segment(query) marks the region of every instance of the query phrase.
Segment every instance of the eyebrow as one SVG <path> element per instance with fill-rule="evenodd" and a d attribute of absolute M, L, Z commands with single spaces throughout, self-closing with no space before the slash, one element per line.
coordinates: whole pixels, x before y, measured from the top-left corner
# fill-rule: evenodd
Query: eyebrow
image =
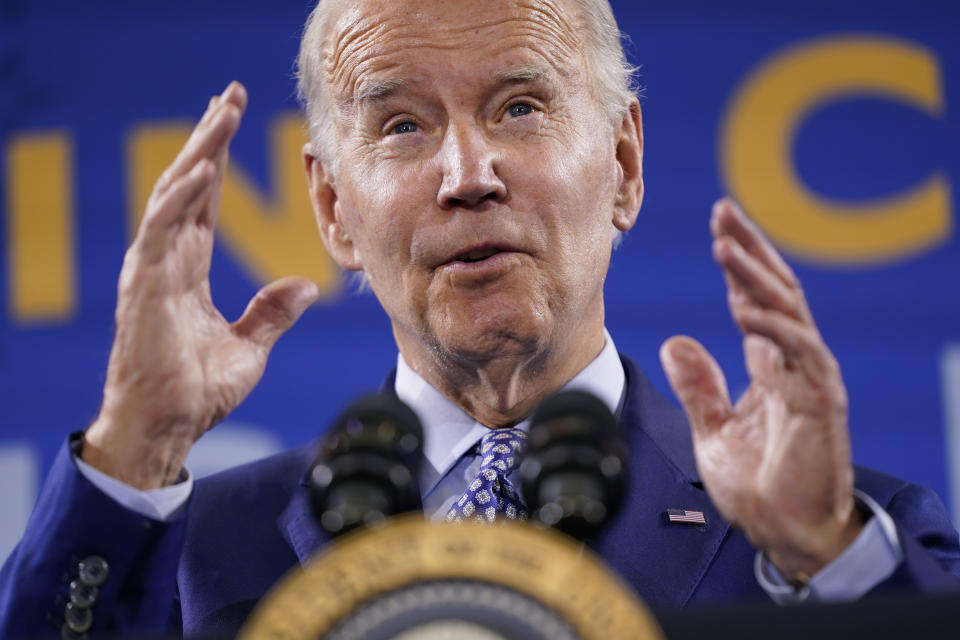
<path fill-rule="evenodd" d="M 513 68 L 497 73 L 495 77 L 496 84 L 516 84 L 520 83 L 542 81 L 548 79 L 548 73 L 541 68 L 536 66 L 528 65 Z"/>
<path fill-rule="evenodd" d="M 367 107 L 387 99 L 399 92 L 408 82 L 401 78 L 388 78 L 386 79 L 370 79 L 363 82 L 354 95 L 354 102 L 362 107 Z M 495 76 L 495 82 L 497 86 L 543 81 L 549 78 L 549 74 L 541 68 L 530 65 L 513 68 L 499 72 Z"/>
<path fill-rule="evenodd" d="M 396 93 L 405 83 L 404 79 L 392 78 L 390 79 L 374 79 L 366 80 L 358 89 L 355 95 L 355 99 L 358 104 L 362 106 L 367 106 L 382 101 Z"/>

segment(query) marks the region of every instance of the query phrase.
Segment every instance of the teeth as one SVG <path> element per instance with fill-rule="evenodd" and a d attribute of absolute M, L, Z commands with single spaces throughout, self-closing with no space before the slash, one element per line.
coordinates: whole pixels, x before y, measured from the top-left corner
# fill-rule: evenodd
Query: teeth
<path fill-rule="evenodd" d="M 481 261 L 499 252 L 495 249 L 481 249 L 468 252 L 462 255 L 458 259 L 459 261 L 470 262 Z"/>

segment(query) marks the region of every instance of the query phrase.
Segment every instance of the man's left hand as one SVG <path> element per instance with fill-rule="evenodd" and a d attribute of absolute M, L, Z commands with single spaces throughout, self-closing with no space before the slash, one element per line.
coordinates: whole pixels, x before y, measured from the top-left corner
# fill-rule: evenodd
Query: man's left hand
<path fill-rule="evenodd" d="M 711 220 L 714 258 L 721 267 L 728 287 L 728 303 L 734 319 L 744 335 L 744 354 L 751 385 L 735 405 L 731 404 L 722 370 L 702 345 L 687 336 L 673 336 L 662 345 L 660 356 L 668 378 L 690 421 L 697 465 L 709 494 L 724 518 L 743 530 L 789 580 L 801 580 L 816 573 L 843 552 L 862 530 L 863 522 L 853 503 L 853 475 L 847 421 L 847 397 L 838 364 L 817 330 L 797 277 L 765 237 L 728 198 L 715 204 Z"/>

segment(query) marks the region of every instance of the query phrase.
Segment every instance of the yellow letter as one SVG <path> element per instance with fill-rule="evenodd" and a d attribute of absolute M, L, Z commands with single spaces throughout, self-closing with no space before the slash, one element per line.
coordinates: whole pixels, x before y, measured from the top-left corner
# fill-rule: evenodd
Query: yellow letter
<path fill-rule="evenodd" d="M 768 62 L 747 79 L 731 103 L 724 127 L 721 145 L 721 163 L 729 191 L 777 244 L 800 256 L 821 261 L 854 263 L 890 259 L 921 251 L 946 240 L 951 231 L 950 184 L 943 173 L 933 174 L 922 184 L 897 196 L 849 206 L 818 196 L 801 183 L 792 164 L 792 147 L 798 127 L 809 111 L 825 101 L 860 95 L 871 95 L 905 102 L 936 117 L 944 113 L 939 67 L 932 53 L 918 46 L 888 37 L 850 36 L 817 41 L 794 48 Z"/>
<path fill-rule="evenodd" d="M 235 165 L 230 166 L 224 179 L 218 226 L 219 233 L 234 254 L 260 284 L 290 275 L 301 275 L 312 279 L 324 294 L 330 295 L 336 291 L 339 283 L 338 271 L 322 245 L 315 223 L 300 162 L 300 148 L 305 141 L 301 119 L 295 115 L 279 118 L 272 131 L 272 180 L 274 197 L 266 200 Z M 143 126 L 133 133 L 129 146 L 129 156 L 131 160 L 132 230 L 136 228 L 154 183 L 188 138 L 191 127 L 185 125 Z"/>
<path fill-rule="evenodd" d="M 46 132 L 35 134 L 22 134 L 13 138 L 6 151 L 7 183 L 7 226 L 9 251 L 10 305 L 14 318 L 21 322 L 64 320 L 69 318 L 75 307 L 73 212 L 72 203 L 72 151 L 69 136 L 63 132 Z"/>

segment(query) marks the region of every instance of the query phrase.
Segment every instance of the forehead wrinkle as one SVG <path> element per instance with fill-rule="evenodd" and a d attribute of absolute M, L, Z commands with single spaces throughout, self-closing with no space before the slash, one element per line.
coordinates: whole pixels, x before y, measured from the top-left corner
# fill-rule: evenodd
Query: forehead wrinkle
<path fill-rule="evenodd" d="M 505 53 L 512 49 L 519 49 L 534 54 L 543 61 L 543 65 L 519 63 L 516 68 L 527 67 L 531 70 L 536 70 L 541 78 L 545 75 L 549 75 L 543 70 L 551 69 L 559 76 L 568 79 L 575 79 L 579 72 L 585 71 L 585 59 L 575 50 L 568 50 L 557 46 L 553 43 L 547 42 L 542 38 L 535 38 L 532 42 L 528 36 L 537 36 L 538 32 L 528 30 L 505 37 L 499 41 L 498 45 Z"/>
<path fill-rule="evenodd" d="M 353 51 L 361 50 L 366 46 L 373 46 L 376 41 L 380 40 L 387 29 L 386 23 L 381 21 L 357 19 L 356 10 L 346 14 L 345 19 L 340 19 L 340 23 L 346 22 L 349 26 L 345 29 L 335 29 L 332 36 L 333 42 L 323 48 L 323 71 L 330 85 L 340 84 L 349 65 L 344 63 L 344 59 L 349 57 Z"/>
<path fill-rule="evenodd" d="M 562 44 L 572 52 L 581 51 L 582 45 L 576 28 L 563 19 L 562 12 L 558 10 L 556 4 L 548 0 L 543 1 L 525 2 L 517 2 L 517 7 L 529 10 L 535 21 L 544 25 L 550 32 L 559 37 Z"/>
<path fill-rule="evenodd" d="M 539 38 L 531 42 L 531 33 L 516 33 L 498 40 L 495 46 L 499 50 L 498 55 L 507 60 L 517 53 L 535 61 L 517 61 L 508 68 L 490 75 L 491 80 L 499 84 L 515 84 L 526 81 L 556 82 L 560 78 L 570 81 L 578 81 L 585 71 L 584 61 L 578 57 L 574 58 Z M 378 55 L 371 56 L 353 66 L 345 83 L 340 85 L 341 95 L 336 101 L 341 106 L 372 104 L 396 94 L 426 72 L 427 78 L 420 79 L 427 82 L 433 65 L 429 65 L 423 70 L 417 70 L 417 65 L 399 61 L 392 57 L 393 51 L 385 51 Z M 439 51 L 463 48 L 459 42 L 447 46 L 422 42 L 415 45 L 396 47 L 407 53 L 416 49 Z M 382 76 L 391 72 L 397 72 L 396 77 Z M 480 73 L 480 68 L 475 68 L 472 73 Z"/>
<path fill-rule="evenodd" d="M 348 11 L 338 25 L 346 25 L 332 36 L 333 41 L 324 51 L 324 70 L 329 86 L 339 86 L 343 98 L 349 98 L 357 89 L 352 90 L 370 70 L 383 70 L 378 62 L 398 52 L 418 48 L 442 50 L 493 47 L 503 49 L 506 41 L 527 38 L 531 40 L 519 46 L 539 54 L 563 76 L 570 76 L 570 67 L 555 60 L 558 54 L 582 58 L 579 39 L 576 32 L 557 9 L 555 3 L 547 1 L 528 1 L 516 3 L 510 15 L 490 16 L 475 23 L 447 26 L 431 23 L 428 36 L 423 34 L 423 15 L 417 14 L 422 19 L 410 24 L 392 25 L 392 16 L 362 15 L 359 9 Z M 495 29 L 503 24 L 522 23 L 512 34 L 499 38 L 464 38 L 465 32 Z M 362 58 L 351 64 L 355 57 Z"/>

